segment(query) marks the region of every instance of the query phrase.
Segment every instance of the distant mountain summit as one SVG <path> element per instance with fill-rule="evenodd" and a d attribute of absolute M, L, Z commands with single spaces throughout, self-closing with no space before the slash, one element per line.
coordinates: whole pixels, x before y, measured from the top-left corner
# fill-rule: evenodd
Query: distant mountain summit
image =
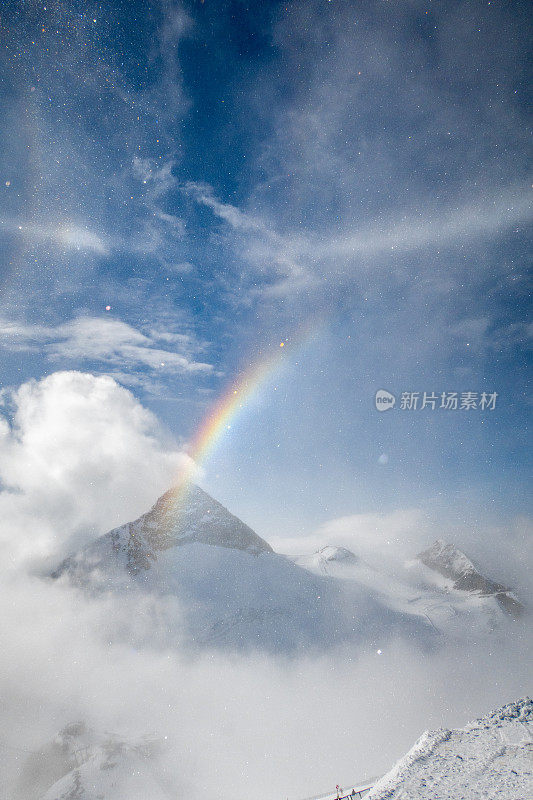
<path fill-rule="evenodd" d="M 418 559 L 429 568 L 452 580 L 454 589 L 468 592 L 477 593 L 483 596 L 493 596 L 504 610 L 516 618 L 524 612 L 523 606 L 510 589 L 483 576 L 465 554 L 451 544 L 446 544 L 441 540 L 437 540 L 432 546 L 418 555 Z"/>
<path fill-rule="evenodd" d="M 316 555 L 320 558 L 327 562 L 339 562 L 349 564 L 357 563 L 358 559 L 353 552 L 346 548 L 338 546 L 327 545 L 319 550 Z"/>
<path fill-rule="evenodd" d="M 171 489 L 162 496 L 148 513 L 127 526 L 131 535 L 144 537 L 148 543 L 156 549 L 160 549 L 195 542 L 241 550 L 257 555 L 263 552 L 273 552 L 271 546 L 244 523 L 199 487 L 194 484 L 183 490 L 179 488 Z"/>

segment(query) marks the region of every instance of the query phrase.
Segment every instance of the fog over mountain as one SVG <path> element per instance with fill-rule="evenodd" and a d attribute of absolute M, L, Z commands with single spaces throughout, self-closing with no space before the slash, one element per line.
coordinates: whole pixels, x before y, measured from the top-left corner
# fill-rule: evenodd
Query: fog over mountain
<path fill-rule="evenodd" d="M 351 642 L 356 647 L 381 645 L 395 635 L 408 637 L 421 648 L 432 648 L 435 634 L 427 619 L 381 602 L 378 593 L 371 587 L 314 574 L 273 551 L 269 545 L 197 486 L 167 492 L 151 510 L 136 521 L 112 531 L 62 563 L 53 574 L 54 578 L 68 577 L 75 586 L 117 592 L 138 592 L 143 596 L 160 599 L 169 604 L 169 614 L 164 624 L 166 642 L 171 642 L 173 629 L 177 640 L 189 645 L 285 653 L 316 651 Z M 171 609 L 177 603 L 181 613 L 176 619 Z M 159 619 L 153 625 L 154 637 L 163 620 Z"/>
<path fill-rule="evenodd" d="M 114 800 L 118 788 L 133 798 L 173 796 L 225 798 L 244 796 L 252 784 L 257 798 L 274 798 L 289 790 L 302 796 L 340 774 L 352 779 L 385 771 L 388 759 L 400 756 L 399 747 L 431 720 L 462 720 L 464 711 L 519 689 L 527 671 L 522 653 L 529 615 L 519 621 L 501 607 L 494 595 L 477 588 L 457 589 L 452 580 L 416 558 L 397 568 L 394 576 L 343 547 L 329 545 L 306 557 L 283 557 L 198 486 L 169 490 L 138 520 L 111 530 L 59 564 L 52 576 L 14 581 L 33 610 L 30 628 L 44 621 L 40 646 L 17 640 L 15 650 L 52 660 L 52 672 L 42 663 L 45 696 L 40 698 L 44 722 L 23 731 L 30 722 L 13 696 L 7 705 L 16 734 L 4 740 L 7 750 L 24 745 L 11 763 L 14 791 L 44 800 L 57 800 L 76 790 L 84 800 L 100 794 Z M 473 676 L 489 655 L 493 673 L 480 689 Z M 317 720 L 313 734 L 300 738 L 308 720 Z M 67 726 L 58 739 L 51 727 L 60 720 Z M 454 563 L 470 565 L 465 556 L 454 551 Z M 10 679 L 22 687 L 24 669 Z M 234 772 L 239 758 L 246 758 L 246 769 Z M 268 753 L 263 764 L 257 760 L 257 751 Z M 255 757 L 248 749 L 247 737 L 253 740 Z M 86 724 L 94 725 L 97 733 L 86 733 Z M 46 732 L 53 742 L 42 748 Z M 83 721 L 72 725 L 73 711 Z M 282 771 L 273 776 L 273 763 Z"/>

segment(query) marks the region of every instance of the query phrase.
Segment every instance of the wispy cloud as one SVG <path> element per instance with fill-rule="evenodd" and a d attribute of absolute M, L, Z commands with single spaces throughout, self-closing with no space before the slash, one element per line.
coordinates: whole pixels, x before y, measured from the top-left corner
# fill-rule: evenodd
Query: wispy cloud
<path fill-rule="evenodd" d="M 177 180 L 173 172 L 177 162 L 170 158 L 166 160 L 134 156 L 132 164 L 121 177 L 126 187 L 132 179 L 134 184 L 133 196 L 135 200 L 134 205 L 137 222 L 136 227 L 126 235 L 122 235 L 119 246 L 122 251 L 143 255 L 150 255 L 169 272 L 186 272 L 190 270 L 189 265 L 183 266 L 186 262 L 175 256 L 185 235 L 185 220 L 168 209 L 168 195 L 177 185 Z"/>
<path fill-rule="evenodd" d="M 409 212 L 384 218 L 379 227 L 347 230 L 343 235 L 320 241 L 321 237 L 313 237 L 302 243 L 301 251 L 318 258 L 339 257 L 348 259 L 352 257 L 371 258 L 381 256 L 392 251 L 411 252 L 432 247 L 458 246 L 469 239 L 500 236 L 515 227 L 531 221 L 533 193 L 518 188 L 493 197 L 484 198 L 451 208 L 446 206 L 434 209 L 433 213 L 424 210 L 417 214 Z"/>
<path fill-rule="evenodd" d="M 43 223 L 37 224 L 21 217 L 20 219 L 0 219 L 0 232 L 18 235 L 26 242 L 39 242 L 51 244 L 62 250 L 75 250 L 85 252 L 92 252 L 101 256 L 106 255 L 110 252 L 111 243 L 105 235 L 97 232 L 88 225 L 80 223 L 64 223 L 59 225 L 51 222 L 47 224 Z"/>
<path fill-rule="evenodd" d="M 39 12 L 32 2 L 24 6 L 14 23 L 2 19 L 10 28 L 5 63 L 16 90 L 4 94 L 6 139 L 27 143 L 0 157 L 3 188 L 0 199 L 0 236 L 7 258 L 14 295 L 54 291 L 54 284 L 64 288 L 72 279 L 72 262 L 78 252 L 73 283 L 82 288 L 84 279 L 97 273 L 102 257 L 131 255 L 182 274 L 187 269 L 174 267 L 189 260 L 176 246 L 183 233 L 183 222 L 164 202 L 165 180 L 180 153 L 181 125 L 190 103 L 183 88 L 179 50 L 192 25 L 180 3 L 162 2 L 145 11 L 151 28 L 148 32 L 139 18 L 139 47 L 133 64 L 131 52 L 119 52 L 113 47 L 111 34 L 117 19 L 96 8 L 81 14 L 63 2 L 48 5 L 45 24 L 34 25 Z M 139 163 L 158 163 L 157 175 L 139 187 Z M 30 55 L 26 45 L 29 28 L 35 41 Z M 142 79 L 133 73 L 137 67 L 144 71 Z M 20 107 L 19 90 L 25 97 Z"/>
<path fill-rule="evenodd" d="M 181 189 L 194 198 L 196 202 L 210 209 L 216 217 L 225 222 L 236 235 L 234 243 L 235 248 L 259 274 L 270 280 L 274 276 L 283 281 L 288 276 L 299 286 L 308 281 L 309 275 L 303 263 L 298 262 L 298 252 L 293 246 L 291 238 L 278 233 L 271 222 L 262 217 L 240 209 L 232 204 L 223 202 L 217 198 L 212 187 L 205 183 L 186 182 Z"/>
<path fill-rule="evenodd" d="M 453 264 L 462 258 L 461 248 L 491 244 L 531 221 L 531 197 L 526 158 L 527 124 L 516 103 L 520 71 L 504 41 L 497 44 L 498 62 L 479 53 L 490 80 L 470 82 L 474 73 L 467 66 L 473 48 L 480 49 L 475 25 L 447 7 L 420 10 L 417 3 L 401 4 L 387 3 L 354 9 L 348 4 L 336 4 L 334 13 L 324 13 L 321 2 L 289 5 L 279 17 L 271 34 L 280 56 L 247 96 L 266 133 L 246 154 L 260 177 L 237 207 L 205 184 L 188 185 L 194 197 L 227 224 L 227 238 L 247 261 L 252 276 L 252 292 L 283 297 L 312 285 L 331 291 L 364 273 L 367 281 L 386 273 L 412 278 L 413 264 L 397 266 L 399 258 L 454 249 Z M 521 47 L 517 20 L 502 9 L 501 29 Z M 452 270 L 442 268 L 441 279 Z M 464 269 L 476 272 L 476 263 Z M 286 83 L 282 75 L 294 76 Z"/>
<path fill-rule="evenodd" d="M 188 183 L 184 188 L 199 203 L 211 209 L 214 215 L 225 222 L 236 235 L 235 246 L 249 260 L 252 267 L 265 274 L 275 264 L 279 279 L 263 288 L 268 293 L 289 293 L 327 278 L 330 289 L 339 279 L 344 283 L 351 273 L 356 278 L 369 267 L 390 270 L 390 259 L 383 257 L 422 252 L 431 249 L 460 247 L 471 240 L 495 238 L 531 221 L 533 193 L 521 187 L 510 187 L 494 196 L 474 199 L 461 205 L 450 206 L 433 204 L 433 208 L 413 209 L 394 209 L 380 215 L 379 223 L 369 227 L 355 225 L 339 230 L 339 226 L 318 232 L 297 230 L 283 234 L 276 231 L 273 223 L 260 216 L 246 212 L 231 204 L 220 201 L 209 185 Z"/>
<path fill-rule="evenodd" d="M 21 351 L 41 351 L 49 361 L 79 364 L 91 362 L 131 369 L 142 367 L 167 373 L 208 373 L 213 369 L 210 364 L 195 360 L 192 354 L 196 346 L 190 335 L 168 331 L 158 331 L 153 329 L 144 333 L 117 319 L 96 317 L 80 317 L 65 323 L 52 327 L 20 324 L 4 320 L 0 322 L 0 333 L 3 337 L 3 348 Z"/>

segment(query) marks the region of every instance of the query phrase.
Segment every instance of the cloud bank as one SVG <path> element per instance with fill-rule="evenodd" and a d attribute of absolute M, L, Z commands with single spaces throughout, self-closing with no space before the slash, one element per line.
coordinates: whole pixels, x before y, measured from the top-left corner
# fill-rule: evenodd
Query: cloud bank
<path fill-rule="evenodd" d="M 57 558 L 60 553 L 144 512 L 170 484 L 187 459 L 166 437 L 153 414 L 142 407 L 132 394 L 110 377 L 76 372 L 57 372 L 39 381 L 29 381 L 9 396 L 5 415 L 0 417 L 0 479 L 3 490 L 0 496 L 0 507 L 3 520 L 1 546 L 10 562 Z"/>

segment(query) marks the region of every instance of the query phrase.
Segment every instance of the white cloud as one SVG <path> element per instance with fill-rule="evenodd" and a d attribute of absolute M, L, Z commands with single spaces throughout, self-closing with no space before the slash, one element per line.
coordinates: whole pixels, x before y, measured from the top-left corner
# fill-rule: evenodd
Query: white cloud
<path fill-rule="evenodd" d="M 168 331 L 152 330 L 146 334 L 119 320 L 109 317 L 80 317 L 55 327 L 35 326 L 16 323 L 6 320 L 0 320 L 0 332 L 5 338 L 4 347 L 16 350 L 32 350 L 43 346 L 47 357 L 50 361 L 66 363 L 97 362 L 122 367 L 145 367 L 154 370 L 177 373 L 199 373 L 211 372 L 211 364 L 194 360 L 190 353 L 196 346 L 189 335 Z M 172 350 L 164 346 L 174 345 Z"/>
<path fill-rule="evenodd" d="M 38 382 L 31 381 L 21 386 L 13 395 L 14 414 L 11 425 L 3 418 L 0 424 L 0 483 L 6 488 L 0 495 L 0 515 L 3 519 L 1 545 L 9 560 L 41 559 L 57 555 L 70 545 L 103 532 L 144 512 L 172 482 L 188 459 L 172 443 L 167 441 L 154 416 L 139 404 L 132 394 L 108 376 L 98 376 L 77 372 L 57 372 Z"/>
<path fill-rule="evenodd" d="M 422 510 L 413 508 L 396 510 L 388 513 L 374 513 L 356 514 L 334 519 L 323 524 L 313 533 L 306 537 L 290 538 L 281 538 L 274 543 L 274 547 L 282 552 L 300 554 L 313 552 L 327 545 L 343 546 L 358 554 L 381 553 L 385 558 L 388 554 L 396 556 L 399 552 L 409 555 L 415 555 L 431 535 L 430 523 L 427 516 Z"/>

